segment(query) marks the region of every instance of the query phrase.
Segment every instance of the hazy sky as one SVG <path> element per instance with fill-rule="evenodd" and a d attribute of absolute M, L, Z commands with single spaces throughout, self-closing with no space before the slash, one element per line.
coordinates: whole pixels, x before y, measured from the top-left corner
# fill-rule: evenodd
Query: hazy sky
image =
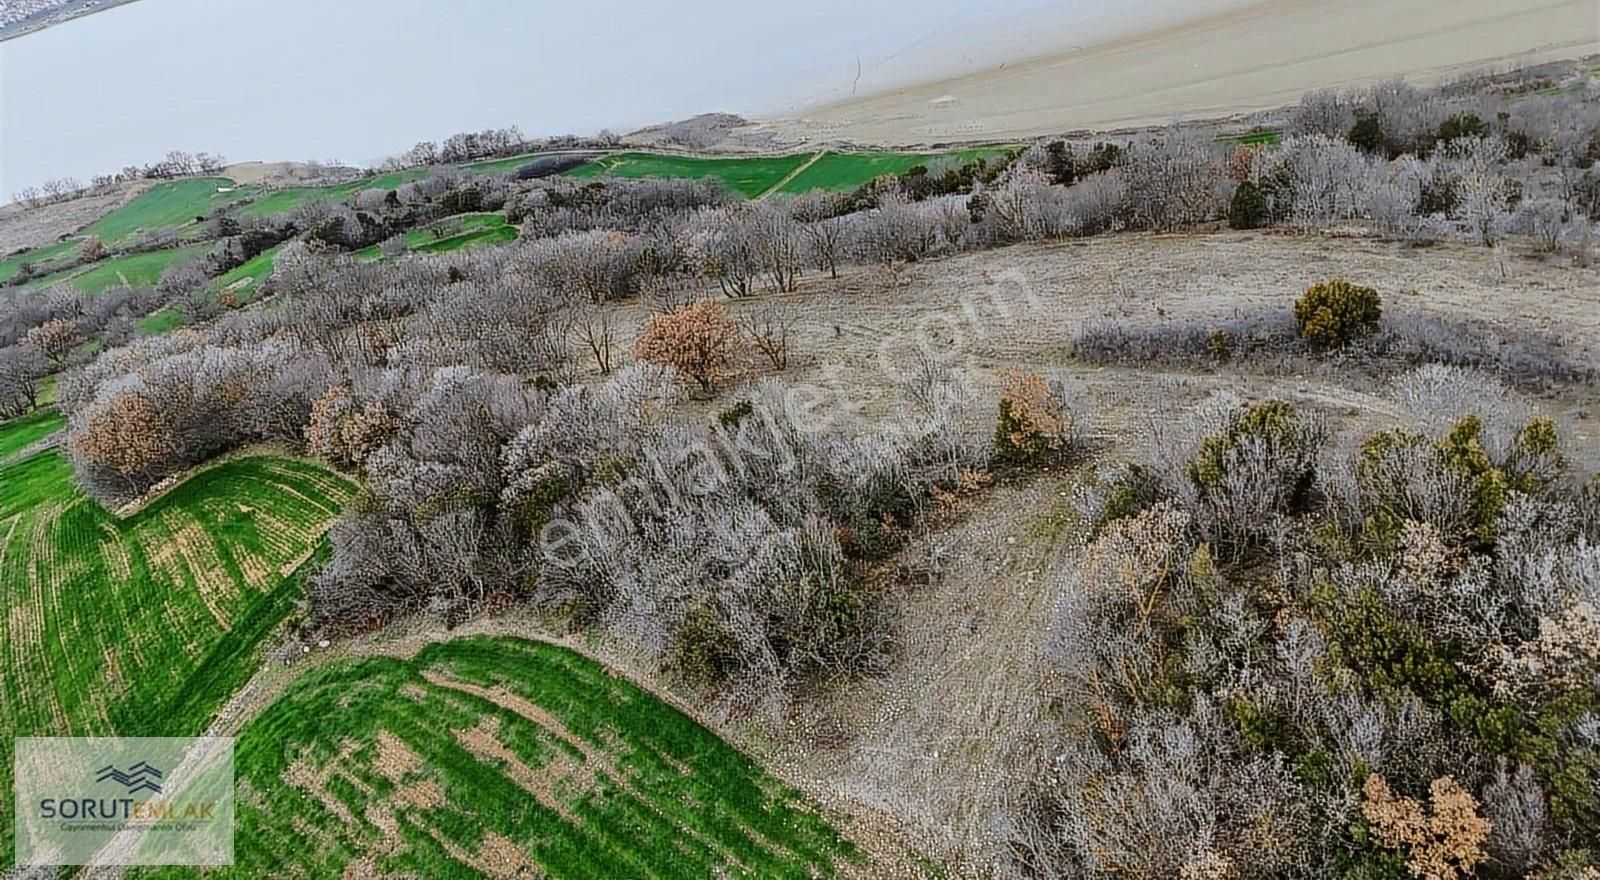
<path fill-rule="evenodd" d="M 953 74 L 1146 28 L 1150 23 L 1240 4 L 1241 0 L 986 0 L 817 0 L 784 4 L 731 0 L 620 0 L 560 3 L 507 0 L 142 0 L 0 44 L 0 192 L 7 194 L 58 175 L 88 176 L 156 158 L 171 148 L 222 153 L 231 161 L 318 158 L 365 164 L 424 140 L 468 129 L 517 124 L 529 135 L 618 130 L 713 110 L 778 115 L 850 93 L 860 63 L 862 92 Z"/>

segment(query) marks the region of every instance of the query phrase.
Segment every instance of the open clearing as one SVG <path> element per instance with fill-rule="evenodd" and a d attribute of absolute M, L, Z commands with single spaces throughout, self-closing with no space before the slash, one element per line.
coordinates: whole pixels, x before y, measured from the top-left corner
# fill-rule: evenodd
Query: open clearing
<path fill-rule="evenodd" d="M 18 274 L 24 264 L 31 264 L 34 274 L 49 273 L 55 265 L 72 256 L 81 246 L 81 240 L 69 239 L 48 246 L 35 249 L 0 261 L 0 283 L 7 280 Z"/>
<path fill-rule="evenodd" d="M 216 292 L 229 291 L 242 303 L 251 299 L 259 289 L 263 280 L 271 275 L 275 267 L 275 259 L 283 245 L 278 245 L 260 253 L 238 266 L 215 279 L 210 283 Z"/>
<path fill-rule="evenodd" d="M 108 246 L 139 232 L 182 227 L 208 215 L 217 207 L 233 203 L 244 195 L 244 191 L 218 192 L 219 188 L 233 189 L 234 181 L 215 177 L 178 180 L 156 184 L 126 204 L 86 227 L 82 233 L 99 236 Z"/>
<path fill-rule="evenodd" d="M 61 429 L 65 424 L 65 417 L 54 409 L 43 409 L 0 424 L 0 462 Z"/>
<path fill-rule="evenodd" d="M 239 210 L 239 215 L 255 217 L 267 216 L 290 211 L 309 201 L 323 199 L 333 202 L 342 202 L 354 193 L 370 190 L 392 190 L 405 183 L 428 177 L 430 169 L 426 167 L 416 167 L 327 186 L 287 187 L 266 192 Z M 504 158 L 463 163 L 454 167 L 468 174 L 484 174 L 507 173 L 543 154 L 534 153 Z"/>
<path fill-rule="evenodd" d="M 241 215 L 255 217 L 272 215 L 290 211 L 311 200 L 320 199 L 336 202 L 341 202 L 353 193 L 371 189 L 393 189 L 404 183 L 420 179 L 427 176 L 429 168 L 412 168 L 404 171 L 390 173 L 327 186 L 290 187 L 269 191 L 238 210 Z"/>
<path fill-rule="evenodd" d="M 839 192 L 851 191 L 883 175 L 903 173 L 918 165 L 932 167 L 935 163 L 946 162 L 958 164 L 1002 154 L 1004 147 L 961 150 L 941 153 L 851 152 L 826 152 L 792 179 L 784 183 L 779 192 L 791 194 L 800 194 L 816 190 Z"/>
<path fill-rule="evenodd" d="M 713 177 L 721 180 L 736 192 L 748 197 L 755 197 L 767 191 L 810 158 L 811 154 L 806 153 L 774 157 L 747 157 L 709 158 L 647 153 L 616 153 L 566 171 L 566 176 L 577 178 L 613 177 L 636 178 L 652 177 L 694 179 Z"/>
<path fill-rule="evenodd" d="M 407 231 L 402 238 L 407 250 L 418 253 L 443 253 L 478 244 L 503 243 L 514 241 L 519 235 L 518 228 L 508 224 L 504 215 L 489 213 L 453 216 L 429 225 Z M 373 245 L 356 252 L 362 259 L 376 259 L 382 255 L 382 245 Z"/>
<path fill-rule="evenodd" d="M 684 714 L 569 649 L 515 638 L 478 637 L 428 645 L 412 658 L 340 659 L 305 674 L 240 732 L 236 757 L 240 794 L 235 867 L 205 876 L 354 877 L 713 877 L 809 878 L 835 875 L 859 856 L 806 800 Z M 159 876 L 193 876 L 177 869 Z"/>
<path fill-rule="evenodd" d="M 125 283 L 131 286 L 154 286 L 167 269 L 176 263 L 202 255 L 209 249 L 208 245 L 201 244 L 133 254 L 109 259 L 87 266 L 39 278 L 24 285 L 24 289 L 45 287 L 68 281 L 81 290 L 90 293 L 98 293 L 115 286 Z"/>
<path fill-rule="evenodd" d="M 0 468 L 0 691 L 0 785 L 10 787 L 12 736 L 185 735 L 203 730 L 212 712 L 249 678 L 259 661 L 259 647 L 292 607 L 299 590 L 296 574 L 356 487 L 315 464 L 268 455 L 244 455 L 201 470 L 126 519 L 119 519 L 74 488 L 67 460 L 53 449 Z M 11 863 L 12 803 L 0 804 L 0 862 Z M 40 427 L 26 420 L 0 429 L 7 447 Z"/>

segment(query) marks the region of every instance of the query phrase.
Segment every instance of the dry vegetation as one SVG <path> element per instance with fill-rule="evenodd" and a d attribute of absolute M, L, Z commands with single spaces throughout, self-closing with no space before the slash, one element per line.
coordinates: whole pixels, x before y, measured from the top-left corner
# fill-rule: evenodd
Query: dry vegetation
<path fill-rule="evenodd" d="M 632 663 L 819 800 L 886 828 L 961 877 L 1579 877 L 1594 869 L 1600 824 L 1600 490 L 1593 404 L 1600 353 L 1593 197 L 1600 192 L 1600 113 L 1587 81 L 1579 89 L 1489 88 L 1423 93 L 1398 85 L 1306 98 L 1284 143 L 1240 151 L 1177 128 L 1118 143 L 1044 143 L 1005 160 L 913 170 L 844 195 L 745 203 L 712 181 L 485 181 L 441 172 L 225 235 L 222 250 L 278 242 L 270 305 L 199 314 L 194 328 L 123 344 L 91 301 L 59 294 L 15 297 L 0 312 L 0 359 L 14 408 L 54 369 L 77 482 L 98 499 L 123 501 L 247 442 L 289 443 L 362 477 L 366 491 L 331 528 L 329 559 L 307 583 L 306 638 L 339 638 L 419 616 L 448 628 L 514 607 L 516 625 L 624 646 Z M 508 247 L 367 261 L 354 256 L 425 216 L 502 209 L 522 234 Z M 531 829 L 508 819 L 495 833 L 415 836 L 418 863 L 510 862 Z M 288 784 L 366 806 L 310 766 L 289 770 Z M 480 758 L 496 745 L 475 716 L 451 727 Z M 430 788 L 382 809 L 441 809 Z M 316 858 L 343 859 L 331 836 Z"/>

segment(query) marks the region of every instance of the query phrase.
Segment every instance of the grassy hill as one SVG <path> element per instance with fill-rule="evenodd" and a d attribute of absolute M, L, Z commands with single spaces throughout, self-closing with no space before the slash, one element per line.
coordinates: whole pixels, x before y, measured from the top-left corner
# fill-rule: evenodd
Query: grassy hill
<path fill-rule="evenodd" d="M 289 612 L 299 591 L 296 573 L 356 487 L 312 463 L 264 455 L 240 457 L 203 469 L 131 517 L 119 519 L 75 488 L 67 460 L 50 450 L 0 467 L 0 713 L 0 786 L 10 787 L 12 735 L 190 735 L 203 730 L 213 712 L 254 672 L 262 642 Z M 32 417 L 0 426 L 0 448 L 21 447 L 41 429 Z M 0 803 L 0 863 L 10 864 L 12 803 Z"/>
<path fill-rule="evenodd" d="M 713 177 L 721 180 L 734 190 L 748 197 L 760 195 L 775 185 L 809 159 L 811 154 L 799 154 L 776 157 L 749 157 L 709 158 L 647 153 L 616 153 L 599 158 L 565 172 L 567 176 L 581 179 L 603 177 L 645 178 L 650 177 L 695 179 Z"/>
<path fill-rule="evenodd" d="M 66 281 L 88 293 L 98 293 L 123 283 L 133 286 L 154 286 L 169 267 L 208 252 L 210 245 L 198 244 L 116 257 L 78 268 L 41 277 L 22 285 L 24 289 L 47 287 Z"/>
<path fill-rule="evenodd" d="M 193 178 L 159 183 L 82 230 L 84 234 L 97 236 L 109 246 L 138 232 L 179 227 L 194 223 L 197 217 L 206 216 L 217 207 L 234 203 L 249 191 L 235 188 L 233 181 L 226 178 Z M 226 188 L 230 192 L 218 192 Z"/>

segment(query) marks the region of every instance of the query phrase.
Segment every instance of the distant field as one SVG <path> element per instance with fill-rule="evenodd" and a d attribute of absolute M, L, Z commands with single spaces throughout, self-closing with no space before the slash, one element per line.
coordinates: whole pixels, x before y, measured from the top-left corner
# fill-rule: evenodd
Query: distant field
<path fill-rule="evenodd" d="M 522 154 L 505 158 L 481 160 L 462 164 L 460 168 L 471 173 L 484 174 L 509 173 L 541 157 L 552 155 L 551 153 L 536 153 Z"/>
<path fill-rule="evenodd" d="M 1280 132 L 1273 130 L 1251 132 L 1222 139 L 1243 146 L 1272 145 L 1279 143 L 1281 139 Z"/>
<path fill-rule="evenodd" d="M 65 416 L 54 410 L 40 410 L 33 413 L 0 424 L 0 461 L 61 429 L 65 423 Z"/>
<path fill-rule="evenodd" d="M 207 871 L 205 877 L 411 877 L 698 878 L 717 877 L 806 878 L 831 876 L 856 853 L 797 792 L 764 774 L 754 762 L 675 709 L 570 650 L 518 639 L 481 637 L 427 646 L 412 661 L 384 658 L 337 662 L 303 677 L 239 733 L 235 762 L 240 791 L 234 867 Z M 171 870 L 162 877 L 198 877 L 195 871 Z"/>
<path fill-rule="evenodd" d="M 508 224 L 503 214 L 469 214 L 445 219 L 432 224 L 407 231 L 402 238 L 408 250 L 419 253 L 442 253 L 477 244 L 502 243 L 515 240 L 519 234 L 517 228 Z M 373 245 L 356 252 L 362 259 L 377 259 L 381 254 L 381 245 Z"/>
<path fill-rule="evenodd" d="M 125 282 L 133 286 L 151 286 L 158 282 L 167 268 L 179 262 L 204 254 L 210 246 L 201 244 L 123 256 L 37 279 L 23 286 L 30 288 L 47 287 L 63 281 L 70 281 L 78 288 L 90 293 L 97 293 Z"/>
<path fill-rule="evenodd" d="M 184 325 L 186 321 L 184 315 L 172 308 L 165 308 L 146 316 L 138 321 L 137 326 L 139 332 L 147 336 L 161 335 Z"/>
<path fill-rule="evenodd" d="M 249 189 L 237 189 L 228 193 L 217 193 L 218 187 L 234 187 L 233 181 L 225 178 L 195 178 L 158 183 L 135 198 L 84 229 L 83 233 L 99 236 L 108 246 L 140 231 L 181 227 L 193 222 L 195 218 L 207 215 L 216 207 L 233 203 L 245 195 Z"/>
<path fill-rule="evenodd" d="M 70 239 L 40 248 L 37 248 L 16 256 L 0 260 L 0 282 L 6 281 L 18 273 L 24 263 L 32 263 L 35 274 L 51 271 L 52 263 L 71 256 L 80 248 L 82 243 L 80 239 Z"/>
<path fill-rule="evenodd" d="M 240 301 L 248 301 L 259 290 L 264 280 L 271 275 L 275 268 L 275 260 L 283 245 L 280 244 L 259 254 L 237 267 L 225 273 L 212 281 L 212 287 L 218 291 L 231 290 Z"/>
<path fill-rule="evenodd" d="M 930 166 L 941 161 L 947 161 L 959 164 L 982 158 L 999 156 L 1006 150 L 1002 146 L 952 151 L 943 153 L 828 152 L 783 186 L 781 192 L 791 194 L 800 194 L 816 190 L 839 192 L 853 190 L 883 175 L 903 173 L 918 165 Z"/>
<path fill-rule="evenodd" d="M 427 176 L 428 168 L 414 168 L 329 186 L 283 188 L 264 193 L 253 201 L 239 209 L 240 215 L 257 217 L 272 215 L 290 211 L 311 200 L 318 199 L 341 202 L 353 193 L 371 189 L 387 190 Z"/>
<path fill-rule="evenodd" d="M 565 172 L 566 176 L 577 178 L 613 177 L 636 178 L 658 177 L 695 179 L 713 177 L 723 180 L 730 188 L 748 197 L 757 196 L 769 189 L 809 159 L 811 154 L 801 154 L 773 157 L 704 158 L 642 153 L 618 153 L 603 157 Z"/>
<path fill-rule="evenodd" d="M 480 228 L 445 238 L 425 241 L 412 247 L 413 251 L 420 253 L 443 253 L 474 245 L 505 243 L 515 240 L 519 234 L 517 229 L 502 222 L 500 225 Z"/>
<path fill-rule="evenodd" d="M 257 668 L 261 643 L 291 609 L 300 589 L 294 575 L 356 487 L 314 464 L 269 456 L 243 457 L 200 471 L 135 515 L 119 520 L 75 488 L 65 456 L 50 450 L 0 469 L 0 686 L 0 787 L 10 788 L 12 736 L 41 735 L 189 735 L 203 730 L 212 714 Z M 0 800 L 0 863 L 11 864 L 12 800 Z M 13 446 L 37 426 L 0 426 L 0 445 Z"/>

